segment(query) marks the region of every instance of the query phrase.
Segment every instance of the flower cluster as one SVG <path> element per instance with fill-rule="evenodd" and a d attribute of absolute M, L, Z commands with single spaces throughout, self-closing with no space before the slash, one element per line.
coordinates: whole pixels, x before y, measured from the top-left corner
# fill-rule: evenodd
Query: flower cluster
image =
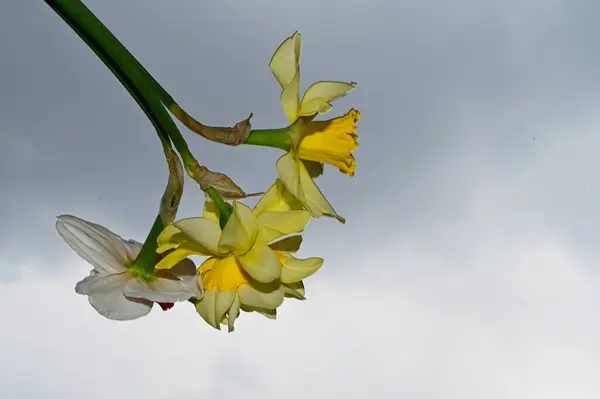
<path fill-rule="evenodd" d="M 202 216 L 176 220 L 176 213 L 183 190 L 183 170 L 180 160 L 168 142 L 164 145 L 170 172 L 169 184 L 161 202 L 161 210 L 145 243 L 124 239 L 102 226 L 68 215 L 59 216 L 56 226 L 60 235 L 75 252 L 93 266 L 91 273 L 76 285 L 75 292 L 88 296 L 90 303 L 99 314 L 113 320 L 132 320 L 148 314 L 155 302 L 165 310 L 182 301 L 192 303 L 201 317 L 211 326 L 219 330 L 225 324 L 230 333 L 242 311 L 259 313 L 273 319 L 286 298 L 305 299 L 304 280 L 322 268 L 323 259 L 316 257 L 302 259 L 295 256 L 301 245 L 303 231 L 312 218 L 326 216 L 345 221 L 332 207 L 314 181 L 323 171 L 325 162 L 354 177 L 356 164 L 352 154 L 357 148 L 356 124 L 360 116 L 357 110 L 352 109 L 344 115 L 328 120 L 314 120 L 319 115 L 332 110 L 332 101 L 345 95 L 357 85 L 353 82 L 321 81 L 310 86 L 300 99 L 300 65 L 302 38 L 297 31 L 278 47 L 271 60 L 269 66 L 281 88 L 281 104 L 290 124 L 283 129 L 249 130 L 244 135 L 244 144 L 277 147 L 286 151 L 276 162 L 277 179 L 252 209 L 242 202 L 244 193 L 231 203 L 223 199 L 215 178 L 208 183 L 199 176 L 207 168 L 196 166 L 191 169 L 186 161 L 186 169 L 207 194 Z M 169 104 L 175 115 L 184 115 L 187 123 L 192 119 L 175 104 Z M 206 258 L 198 268 L 190 259 L 192 255 Z M 219 137 L 219 131 L 211 130 L 205 137 Z M 207 128 L 194 121 L 200 130 Z"/>

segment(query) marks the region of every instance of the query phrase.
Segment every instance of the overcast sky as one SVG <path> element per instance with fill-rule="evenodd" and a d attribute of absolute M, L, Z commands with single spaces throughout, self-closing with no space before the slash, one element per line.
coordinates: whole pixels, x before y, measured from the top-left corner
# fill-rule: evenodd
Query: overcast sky
<path fill-rule="evenodd" d="M 342 115 L 353 106 L 361 111 L 356 177 L 352 180 L 330 167 L 317 182 L 339 213 L 349 220 L 345 226 L 329 219 L 310 222 L 300 255 L 324 257 L 322 270 L 306 281 L 308 301 L 285 301 L 275 322 L 256 314 L 242 314 L 232 335 L 211 329 L 187 303 L 127 324 L 101 318 L 73 288 L 91 267 L 70 250 L 54 230 L 55 217 L 66 212 L 103 225 L 125 237 L 143 241 L 154 219 L 167 176 L 159 141 L 145 116 L 111 73 L 43 1 L 0 1 L 0 236 L 0 394 L 4 398 L 302 398 L 597 399 L 600 395 L 600 231 L 600 158 L 600 83 L 598 46 L 600 3 L 590 0 L 509 0 L 501 2 L 470 0 L 307 0 L 296 2 L 269 0 L 172 0 L 84 1 L 188 112 L 207 124 L 232 125 L 254 111 L 254 128 L 281 128 L 287 121 L 279 103 L 280 88 L 267 67 L 276 46 L 298 29 L 303 34 L 302 89 L 319 80 L 357 81 L 360 87 L 336 103 L 330 116 Z M 182 130 L 199 162 L 230 176 L 248 192 L 266 190 L 274 180 L 279 149 L 219 146 Z M 180 217 L 200 215 L 203 196 L 188 179 Z"/>

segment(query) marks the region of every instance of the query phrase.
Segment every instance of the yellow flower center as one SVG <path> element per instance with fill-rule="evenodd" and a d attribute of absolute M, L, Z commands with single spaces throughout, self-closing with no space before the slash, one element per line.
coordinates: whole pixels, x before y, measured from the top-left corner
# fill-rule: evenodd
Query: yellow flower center
<path fill-rule="evenodd" d="M 307 123 L 302 126 L 302 138 L 299 144 L 298 153 L 298 157 L 305 160 L 328 163 L 339 168 L 339 170 L 351 176 L 355 174 L 355 160 L 351 153 L 358 148 L 356 129 L 356 123 L 360 118 L 360 114 L 357 110 L 351 109 L 346 115 L 333 119 L 325 121 L 312 121 Z"/>
<path fill-rule="evenodd" d="M 202 279 L 203 286 L 205 290 L 217 289 L 222 292 L 226 292 L 236 290 L 241 286 L 245 284 L 250 284 L 251 277 L 246 273 L 238 262 L 235 256 L 229 256 L 224 258 L 212 257 L 206 260 L 197 271 L 198 277 Z M 287 260 L 283 252 L 277 251 L 273 251 L 283 265 Z"/>
<path fill-rule="evenodd" d="M 224 258 L 212 257 L 205 261 L 198 270 L 198 277 L 201 278 L 205 290 L 217 289 L 222 292 L 237 290 L 242 284 L 248 284 L 249 275 L 248 277 L 239 264 L 235 256 L 229 256 Z"/>

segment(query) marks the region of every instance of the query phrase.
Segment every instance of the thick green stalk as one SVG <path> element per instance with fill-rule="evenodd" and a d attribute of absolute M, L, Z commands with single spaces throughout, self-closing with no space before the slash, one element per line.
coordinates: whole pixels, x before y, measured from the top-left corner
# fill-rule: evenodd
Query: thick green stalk
<path fill-rule="evenodd" d="M 69 25 L 100 58 L 129 92 L 153 124 L 164 147 L 170 147 L 172 142 L 181 156 L 187 172 L 193 179 L 195 172 L 198 168 L 198 162 L 191 153 L 183 137 L 162 103 L 161 98 L 173 100 L 135 58 L 80 0 L 44 0 L 48 5 Z M 230 214 L 230 210 L 215 190 L 211 190 L 209 194 L 221 208 L 224 215 Z M 144 245 L 147 249 L 151 244 L 147 240 Z M 152 231 L 148 238 L 152 236 Z"/>
<path fill-rule="evenodd" d="M 245 143 L 245 144 L 263 146 L 277 148 L 281 149 L 287 152 L 290 150 L 290 143 L 289 138 L 290 126 L 282 129 L 264 129 L 252 130 Z"/>
<path fill-rule="evenodd" d="M 151 229 L 133 265 L 134 268 L 138 267 L 139 268 L 148 275 L 152 275 L 156 261 L 157 255 L 156 250 L 158 246 L 157 238 L 162 231 L 164 227 L 160 216 L 157 216 Z"/>
<path fill-rule="evenodd" d="M 157 130 L 160 136 L 168 136 L 182 156 L 189 161 L 195 160 L 181 134 L 161 103 L 160 98 L 164 96 L 164 90 L 135 58 L 80 0 L 44 0 L 48 5 L 56 11 L 101 59 L 109 68 L 138 102 Z"/>
<path fill-rule="evenodd" d="M 183 160 L 186 170 L 189 174 L 194 172 L 197 161 L 191 153 L 183 137 L 161 102 L 161 99 L 169 99 L 174 102 L 168 94 L 154 79 L 137 60 L 80 0 L 44 0 L 49 6 L 78 34 L 109 68 L 138 102 L 155 127 L 162 141 L 169 137 Z"/>

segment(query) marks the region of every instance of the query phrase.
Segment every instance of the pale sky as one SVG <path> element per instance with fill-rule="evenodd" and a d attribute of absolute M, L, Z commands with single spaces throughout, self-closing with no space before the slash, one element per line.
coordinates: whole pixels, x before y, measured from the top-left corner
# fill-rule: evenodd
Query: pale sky
<path fill-rule="evenodd" d="M 252 112 L 254 128 L 282 128 L 287 121 L 279 103 L 280 88 L 267 66 L 276 47 L 296 30 L 303 34 L 302 89 L 319 80 L 357 81 L 360 87 L 335 103 L 331 118 L 356 107 L 361 113 L 356 177 L 351 179 L 329 166 L 317 183 L 348 224 L 316 219 L 308 227 L 299 257 L 323 256 L 324 268 L 306 281 L 307 301 L 285 301 L 275 322 L 256 314 L 242 314 L 232 335 L 211 329 L 186 302 L 164 313 L 157 306 L 147 317 L 131 322 L 114 322 L 99 316 L 73 288 L 92 268 L 66 245 L 53 228 L 57 215 L 68 213 L 103 225 L 122 236 L 143 241 L 155 217 L 167 175 L 160 144 L 148 120 L 110 72 L 58 16 L 41 1 L 0 2 L 0 215 L 4 227 L 0 232 L 0 392 L 1 398 L 301 398 L 596 399 L 600 397 L 600 271 L 600 189 L 599 135 L 600 80 L 597 44 L 600 4 L 596 1 L 355 0 L 255 1 L 144 0 L 85 2 L 186 110 L 207 124 L 231 126 Z M 216 145 L 181 129 L 196 157 L 211 169 L 226 173 L 248 192 L 265 190 L 273 183 L 280 150 Z M 188 180 L 179 217 L 198 216 L 202 210 L 203 194 Z"/>

